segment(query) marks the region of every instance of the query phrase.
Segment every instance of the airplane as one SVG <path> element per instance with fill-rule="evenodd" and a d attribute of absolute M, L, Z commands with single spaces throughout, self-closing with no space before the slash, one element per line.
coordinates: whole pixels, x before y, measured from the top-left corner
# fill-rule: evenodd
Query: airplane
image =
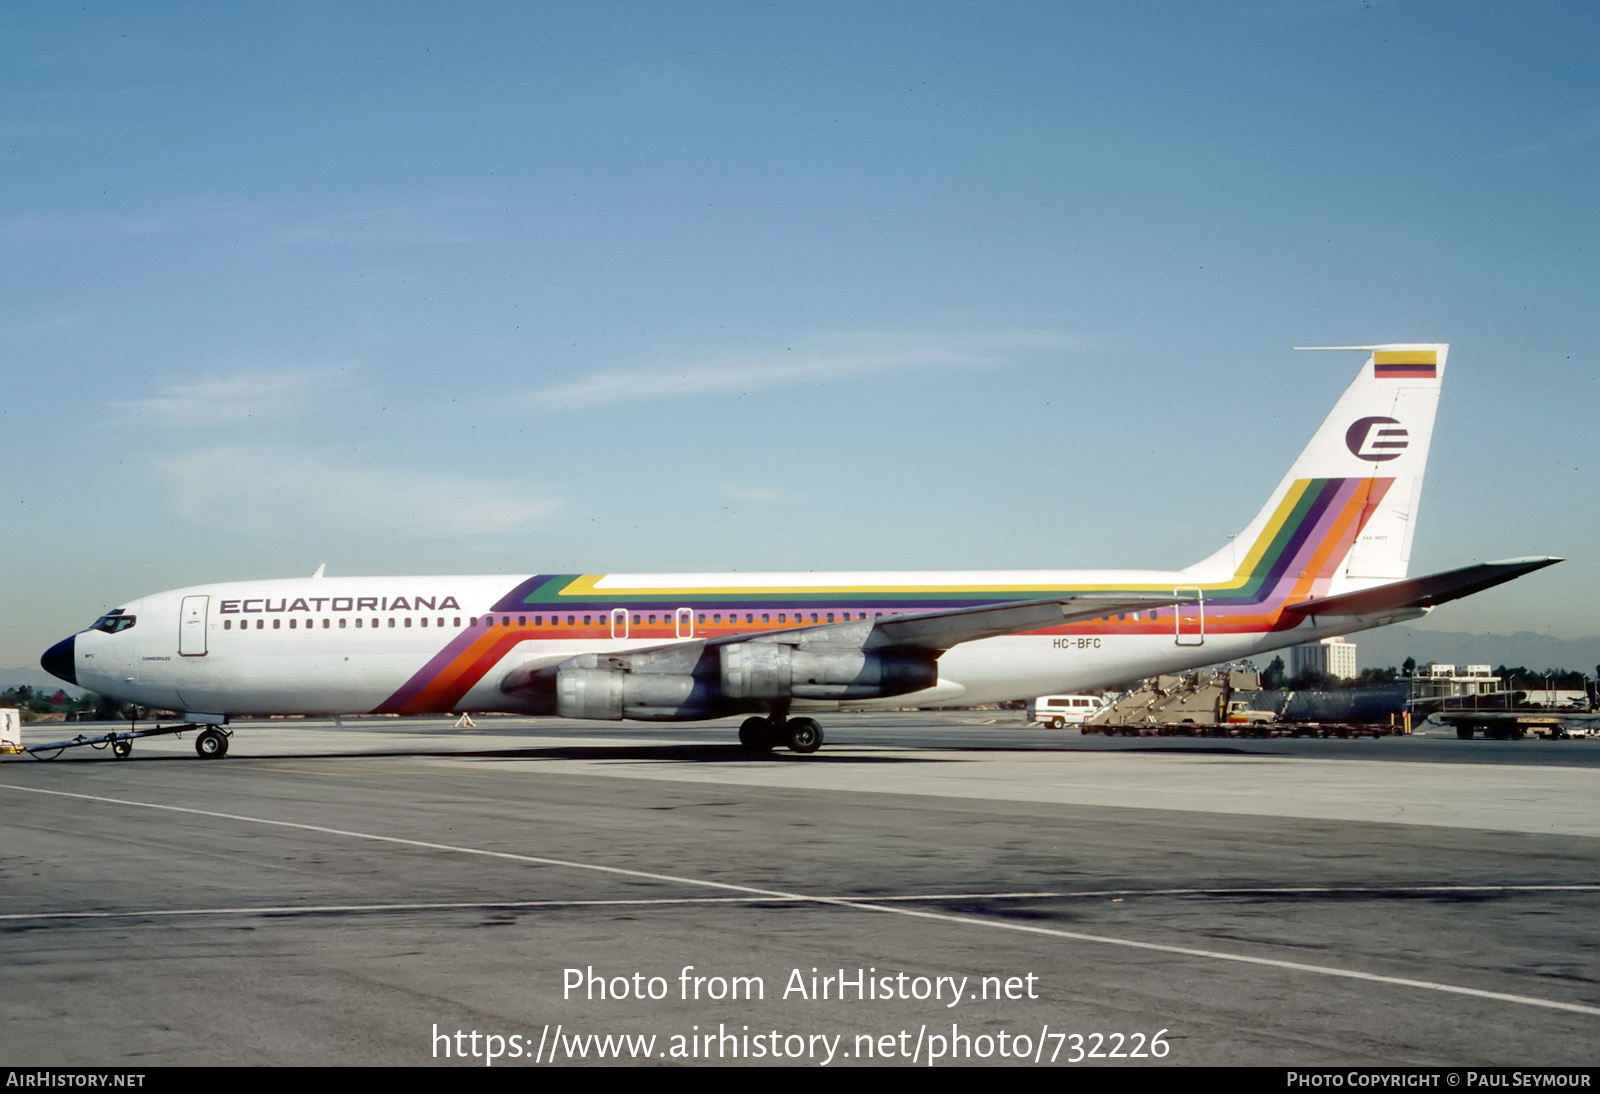
<path fill-rule="evenodd" d="M 506 712 L 584 719 L 676 722 L 745 715 L 738 737 L 745 750 L 813 752 L 824 742 L 816 711 L 971 705 L 1041 694 L 1088 692 L 1424 616 L 1434 607 L 1561 561 L 1553 557 L 1519 557 L 1408 579 L 1408 561 L 1448 343 L 1315 347 L 1367 353 L 1356 377 L 1255 517 L 1228 545 L 1182 570 L 641 574 L 537 574 L 529 576 L 323 577 L 216 583 L 159 593 L 126 603 L 43 653 L 41 666 L 59 678 L 122 702 L 179 712 L 183 724 L 201 726 L 195 749 L 205 759 L 227 754 L 231 718 L 248 715 L 439 714 Z"/>

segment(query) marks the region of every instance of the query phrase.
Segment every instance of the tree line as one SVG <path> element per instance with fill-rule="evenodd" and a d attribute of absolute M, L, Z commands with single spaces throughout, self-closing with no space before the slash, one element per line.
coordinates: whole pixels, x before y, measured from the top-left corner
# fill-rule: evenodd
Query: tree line
<path fill-rule="evenodd" d="M 0 691 L 0 707 L 10 707 L 22 710 L 24 721 L 31 721 L 44 714 L 64 714 L 68 720 L 84 720 L 109 721 L 128 720 L 135 712 L 131 706 L 91 692 L 85 692 L 76 699 L 60 688 L 50 689 L 21 685 Z"/>

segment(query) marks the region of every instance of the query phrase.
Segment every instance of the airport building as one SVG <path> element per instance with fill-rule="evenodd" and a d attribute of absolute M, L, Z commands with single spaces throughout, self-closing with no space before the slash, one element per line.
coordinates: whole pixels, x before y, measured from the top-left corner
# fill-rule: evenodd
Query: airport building
<path fill-rule="evenodd" d="M 1290 648 L 1290 677 L 1295 677 L 1309 671 L 1320 672 L 1335 678 L 1348 679 L 1357 677 L 1356 645 L 1341 637 L 1333 637 L 1314 643 L 1304 643 Z"/>

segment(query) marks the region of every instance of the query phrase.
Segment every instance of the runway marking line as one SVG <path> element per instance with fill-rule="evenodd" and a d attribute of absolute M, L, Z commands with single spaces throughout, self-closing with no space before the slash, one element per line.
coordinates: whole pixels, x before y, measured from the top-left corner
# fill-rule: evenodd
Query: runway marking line
<path fill-rule="evenodd" d="M 673 883 L 742 894 L 746 896 L 845 908 L 1052 938 L 1270 968 L 1457 995 L 1600 1017 L 1600 1007 L 1462 986 L 1307 963 L 1107 936 L 951 913 L 927 911 L 878 900 L 803 894 L 729 882 L 511 852 L 505 852 L 194 808 L 0 783 L 0 789 L 269 826 L 417 848 Z"/>
<path fill-rule="evenodd" d="M 1113 899 L 1172 896 L 1258 896 L 1323 894 L 1330 895 L 1533 892 L 1600 892 L 1600 884 L 1532 884 L 1528 885 L 1426 886 L 1369 888 L 1333 887 L 1265 887 L 1140 890 L 986 892 L 861 896 L 794 895 L 785 897 L 767 896 L 452 901 L 448 902 L 402 902 L 332 905 L 277 905 L 172 909 L 97 910 L 0 913 L 0 922 L 176 917 L 315 914 L 409 911 L 556 909 L 590 907 L 618 907 L 772 903 L 865 902 L 890 904 L 964 900 Z"/>

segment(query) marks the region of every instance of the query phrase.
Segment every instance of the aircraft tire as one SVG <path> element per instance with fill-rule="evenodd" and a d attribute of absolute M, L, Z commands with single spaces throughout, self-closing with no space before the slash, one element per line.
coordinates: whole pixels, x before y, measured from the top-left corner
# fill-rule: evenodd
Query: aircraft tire
<path fill-rule="evenodd" d="M 126 759 L 131 753 L 133 745 L 131 740 L 118 740 L 112 742 L 112 751 L 114 756 L 119 759 Z"/>
<path fill-rule="evenodd" d="M 771 724 L 768 719 L 760 717 L 749 717 L 741 725 L 739 731 L 739 741 L 743 750 L 750 753 L 759 753 L 770 752 L 773 747 Z"/>
<path fill-rule="evenodd" d="M 786 729 L 789 749 L 800 754 L 808 754 L 817 751 L 823 743 L 823 731 L 819 723 L 810 718 L 797 718 L 787 721 Z"/>
<path fill-rule="evenodd" d="M 1472 739 L 1474 735 L 1474 728 L 1470 726 L 1457 725 L 1456 730 L 1457 739 L 1468 740 Z"/>
<path fill-rule="evenodd" d="M 219 759 L 226 756 L 228 749 L 228 739 L 226 735 L 217 729 L 207 729 L 196 736 L 195 745 L 197 755 L 202 759 Z"/>

